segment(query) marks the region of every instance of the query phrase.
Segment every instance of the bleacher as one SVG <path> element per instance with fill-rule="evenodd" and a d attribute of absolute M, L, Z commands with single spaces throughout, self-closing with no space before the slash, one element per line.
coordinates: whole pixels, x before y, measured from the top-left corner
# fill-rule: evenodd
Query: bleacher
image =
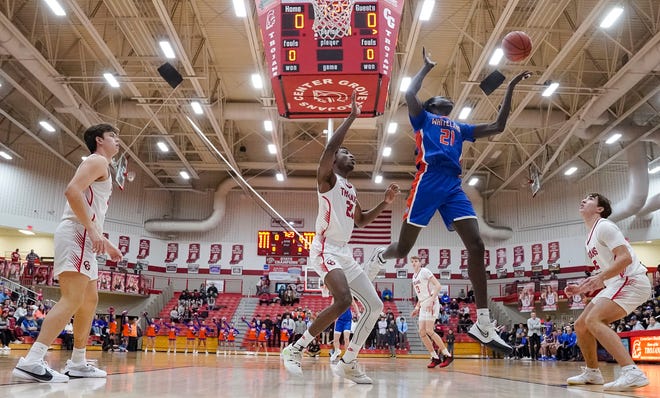
<path fill-rule="evenodd" d="M 198 313 L 201 318 L 210 320 L 214 318 L 218 319 L 218 320 L 224 317 L 229 321 L 231 320 L 242 298 L 242 295 L 237 293 L 222 293 L 216 298 L 215 309 L 213 310 L 209 308 L 207 304 L 205 304 L 199 308 Z M 177 292 L 166 304 L 156 317 L 169 322 L 171 310 L 177 307 L 181 292 Z M 159 335 L 166 335 L 168 330 L 164 328 L 159 331 Z"/>

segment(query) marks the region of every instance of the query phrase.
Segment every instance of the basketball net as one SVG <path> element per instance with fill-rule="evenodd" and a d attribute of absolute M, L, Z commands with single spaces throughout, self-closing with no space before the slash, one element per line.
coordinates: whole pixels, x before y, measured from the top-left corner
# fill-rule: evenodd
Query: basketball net
<path fill-rule="evenodd" d="M 314 8 L 314 20 L 313 29 L 317 36 L 322 39 L 333 39 L 348 36 L 350 29 L 351 16 L 354 4 L 356 0 L 310 0 Z"/>

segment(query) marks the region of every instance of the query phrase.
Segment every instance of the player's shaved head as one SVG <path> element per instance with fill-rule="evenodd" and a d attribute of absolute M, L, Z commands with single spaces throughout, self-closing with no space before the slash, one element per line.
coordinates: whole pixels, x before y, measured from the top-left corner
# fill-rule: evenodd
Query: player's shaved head
<path fill-rule="evenodd" d="M 423 107 L 428 112 L 444 116 L 446 116 L 453 110 L 454 104 L 451 100 L 445 97 L 441 96 L 435 96 L 428 99 L 424 102 Z"/>

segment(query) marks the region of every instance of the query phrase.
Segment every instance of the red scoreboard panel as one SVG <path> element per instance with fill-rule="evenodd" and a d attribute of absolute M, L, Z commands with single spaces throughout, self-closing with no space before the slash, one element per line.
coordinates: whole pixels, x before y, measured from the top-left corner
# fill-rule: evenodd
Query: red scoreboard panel
<path fill-rule="evenodd" d="M 314 31 L 314 8 L 311 3 L 299 0 L 272 0 L 258 2 L 258 10 L 266 58 L 266 64 L 280 115 L 289 118 L 320 118 L 345 117 L 350 111 L 351 94 L 355 89 L 362 112 L 361 117 L 373 117 L 383 114 L 392 70 L 404 0 L 357 0 L 353 6 L 350 29 L 346 36 L 324 39 L 317 36 Z"/>
<path fill-rule="evenodd" d="M 305 257 L 309 256 L 309 247 L 315 235 L 315 232 L 302 232 L 304 239 L 298 236 L 296 233 L 288 231 L 258 231 L 258 236 L 257 255 L 264 256 L 301 256 Z"/>

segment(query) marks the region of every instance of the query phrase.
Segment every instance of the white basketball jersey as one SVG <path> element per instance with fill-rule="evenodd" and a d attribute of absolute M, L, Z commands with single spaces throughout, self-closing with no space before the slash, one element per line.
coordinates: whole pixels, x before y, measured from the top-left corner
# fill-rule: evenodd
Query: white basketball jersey
<path fill-rule="evenodd" d="M 336 174 L 336 183 L 328 192 L 322 193 L 318 192 L 319 210 L 316 222 L 316 236 L 320 238 L 330 239 L 338 243 L 348 243 L 354 227 L 354 213 L 356 209 L 357 197 L 355 189 L 346 179 Z"/>
<path fill-rule="evenodd" d="M 103 231 L 103 226 L 105 217 L 108 207 L 108 202 L 112 192 L 112 179 L 110 173 L 108 173 L 108 178 L 102 181 L 94 181 L 83 193 L 86 206 L 86 211 L 89 218 L 98 226 L 100 231 Z M 80 222 L 77 218 L 67 201 L 62 219 Z"/>
<path fill-rule="evenodd" d="M 597 270 L 606 270 L 612 267 L 615 260 L 612 249 L 621 246 L 625 246 L 632 258 L 632 262 L 620 275 L 604 281 L 606 287 L 614 280 L 620 277 L 638 275 L 644 275 L 647 271 L 646 267 L 639 262 L 631 246 L 625 239 L 623 235 L 615 223 L 606 219 L 601 218 L 595 223 L 586 240 L 586 248 L 588 257 Z"/>
<path fill-rule="evenodd" d="M 433 275 L 432 275 L 431 271 L 426 268 L 421 268 L 419 272 L 413 275 L 412 281 L 414 290 L 417 295 L 419 302 L 426 300 L 431 297 L 431 291 L 432 289 L 430 280 Z"/>

